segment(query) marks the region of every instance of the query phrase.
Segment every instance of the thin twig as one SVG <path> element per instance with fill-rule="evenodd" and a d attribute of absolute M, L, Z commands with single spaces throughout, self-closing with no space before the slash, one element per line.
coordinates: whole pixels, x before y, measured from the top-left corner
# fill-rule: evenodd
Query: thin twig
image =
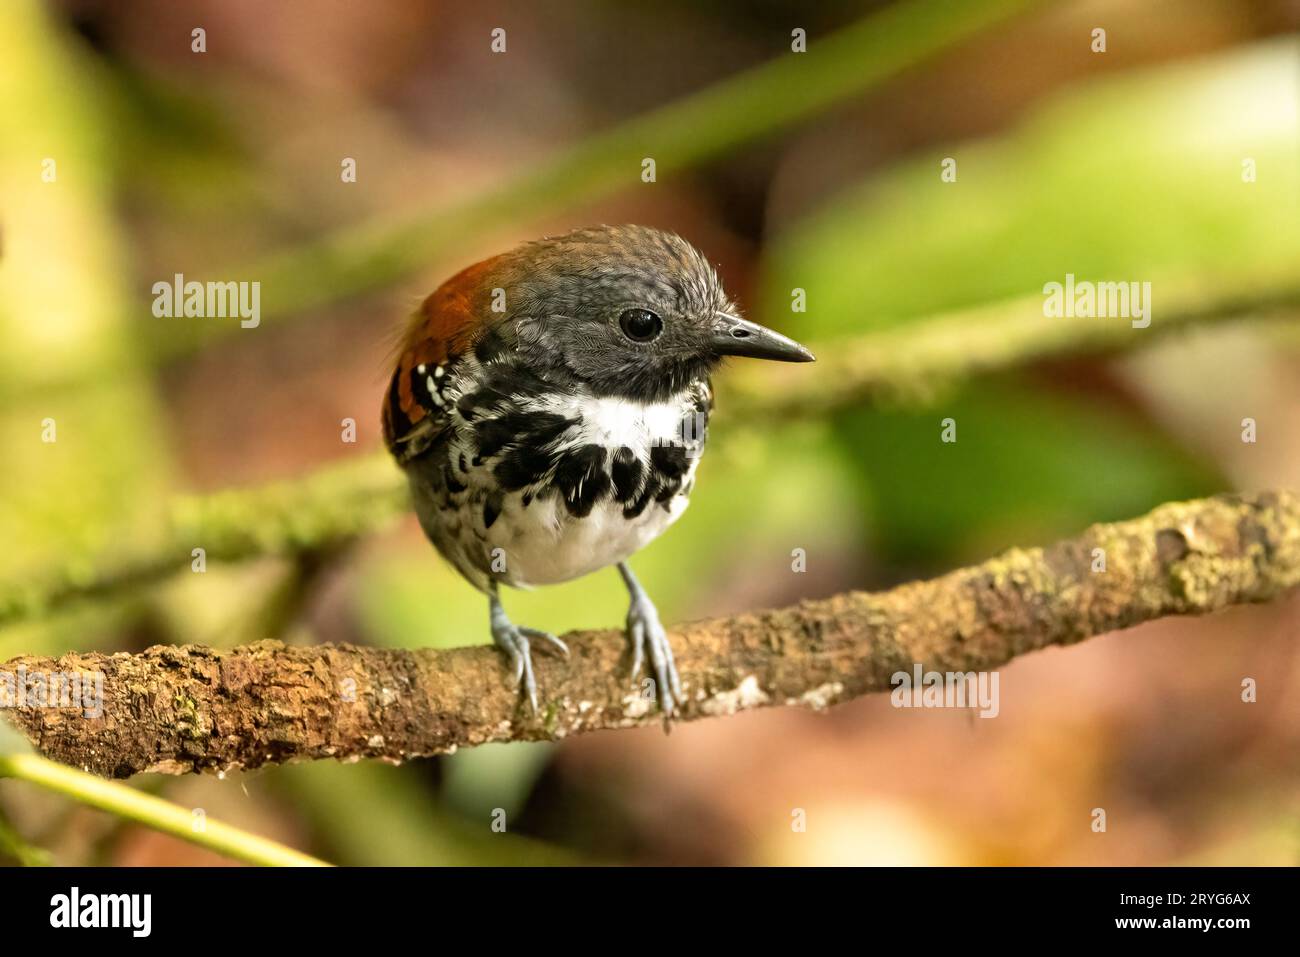
<path fill-rule="evenodd" d="M 244 862 L 267 866 L 329 866 L 324 862 L 274 842 L 207 817 L 197 818 L 193 811 L 126 786 L 35 755 L 0 755 L 0 777 L 24 781 L 71 798 L 77 801 Z"/>
<path fill-rule="evenodd" d="M 971 0 L 957 5 L 941 0 L 910 0 L 888 6 L 833 34 L 813 38 L 813 53 L 796 54 L 774 50 L 772 59 L 591 137 L 575 147 L 527 166 L 518 176 L 484 194 L 454 206 L 421 210 L 396 223 L 390 214 L 380 221 L 350 224 L 314 242 L 255 261 L 223 267 L 220 274 L 258 281 L 265 292 L 260 321 L 270 324 L 398 283 L 466 250 L 485 237 L 640 184 L 642 160 L 652 155 L 658 177 L 667 177 L 775 133 L 875 87 L 908 68 L 1038 4 L 1039 0 Z M 203 323 L 141 340 L 140 347 L 154 362 L 194 353 L 217 337 L 237 334 L 239 323 Z M 68 377 L 34 366 L 27 381 L 0 381 L 0 399 L 24 390 L 72 387 Z M 113 378 L 113 370 L 102 362 L 76 376 L 82 388 Z M 150 315 L 147 302 L 138 307 L 142 316 Z"/>

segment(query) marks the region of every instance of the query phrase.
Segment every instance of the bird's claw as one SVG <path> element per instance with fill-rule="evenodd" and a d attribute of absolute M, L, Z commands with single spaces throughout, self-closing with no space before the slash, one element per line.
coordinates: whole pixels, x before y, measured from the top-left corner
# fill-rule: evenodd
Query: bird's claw
<path fill-rule="evenodd" d="M 627 632 L 632 645 L 633 656 L 631 674 L 634 679 L 640 673 L 645 661 L 647 645 L 654 674 L 654 681 L 660 705 L 666 717 L 672 717 L 676 703 L 682 702 L 684 698 L 670 643 L 653 603 L 642 594 L 633 596 L 627 618 Z"/>
<path fill-rule="evenodd" d="M 555 647 L 566 658 L 569 653 L 567 645 L 555 635 L 541 630 L 515 625 L 502 615 L 493 617 L 492 632 L 494 643 L 508 654 L 514 667 L 514 683 L 517 688 L 522 686 L 534 714 L 538 712 L 537 688 L 531 656 L 531 640 L 547 643 L 543 646 Z"/>
<path fill-rule="evenodd" d="M 519 626 L 518 630 L 530 638 L 547 642 L 565 658 L 569 657 L 569 649 L 566 643 L 554 634 L 541 630 L 528 627 Z"/>

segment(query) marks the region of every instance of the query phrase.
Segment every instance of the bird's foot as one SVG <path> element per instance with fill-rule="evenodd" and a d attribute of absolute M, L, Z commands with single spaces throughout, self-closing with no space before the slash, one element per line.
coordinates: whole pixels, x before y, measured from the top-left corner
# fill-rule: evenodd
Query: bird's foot
<path fill-rule="evenodd" d="M 508 618 L 499 602 L 493 597 L 491 608 L 491 631 L 495 644 L 509 656 L 514 666 L 514 680 L 516 688 L 521 686 L 527 696 L 534 714 L 538 712 L 537 691 L 531 656 L 531 641 L 547 642 L 567 658 L 568 652 L 567 645 L 555 635 L 541 630 L 515 625 Z"/>
<path fill-rule="evenodd" d="M 656 608 L 647 595 L 639 587 L 633 590 L 627 618 L 627 633 L 632 646 L 633 658 L 631 673 L 634 680 L 639 674 L 644 664 L 647 646 L 654 675 L 655 690 L 661 707 L 666 718 L 672 717 L 676 703 L 684 700 L 680 682 L 667 634 L 660 621 Z"/>

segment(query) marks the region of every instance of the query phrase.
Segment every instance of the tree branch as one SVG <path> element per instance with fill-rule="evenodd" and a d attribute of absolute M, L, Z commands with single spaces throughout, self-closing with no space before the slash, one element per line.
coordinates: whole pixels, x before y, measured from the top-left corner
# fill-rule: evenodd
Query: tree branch
<path fill-rule="evenodd" d="M 1044 548 L 1015 549 L 980 565 L 876 594 L 853 592 L 788 608 L 690 624 L 675 629 L 674 644 L 686 693 L 682 721 L 769 705 L 796 704 L 817 708 L 891 687 L 890 676 L 920 663 L 928 670 L 960 672 L 993 669 L 1016 656 L 1172 614 L 1202 614 L 1240 603 L 1267 601 L 1300 583 L 1300 493 L 1281 491 L 1168 504 L 1136 520 L 1093 526 L 1079 537 Z M 583 731 L 655 723 L 660 715 L 628 680 L 624 637 L 617 631 L 567 635 L 571 658 L 536 657 L 542 701 L 540 716 L 528 714 L 508 684 L 506 664 L 492 647 L 404 651 L 346 646 L 290 647 L 268 641 L 228 651 L 193 646 L 152 648 L 139 655 L 68 654 L 58 660 L 23 656 L 6 664 L 6 670 L 104 673 L 103 715 L 88 718 L 76 709 L 17 707 L 9 715 L 39 751 L 60 761 L 110 776 L 251 768 L 296 759 L 413 758 L 493 741 L 558 739 Z M 1099 553 L 1105 556 L 1105 571 L 1093 571 Z"/>
<path fill-rule="evenodd" d="M 1260 273 L 1232 285 L 1207 286 L 1204 280 L 1161 283 L 1159 318 L 1147 329 L 1133 329 L 1123 320 L 1081 317 L 1045 319 L 1040 296 L 947 314 L 885 332 L 847 338 L 818 349 L 818 363 L 775 368 L 776 364 L 728 378 L 720 400 L 720 439 L 732 427 L 824 416 L 882 396 L 918 400 L 961 378 L 1061 354 L 1133 348 L 1196 325 L 1295 318 L 1300 312 L 1300 285 L 1292 274 Z M 384 454 L 374 454 L 303 477 L 254 488 L 179 498 L 170 505 L 161 532 L 141 536 L 135 548 L 73 558 L 39 571 L 23 582 L 0 583 L 0 627 L 46 614 L 79 599 L 108 596 L 164 578 L 189 564 L 194 548 L 204 548 L 207 561 L 220 563 L 333 548 L 386 527 L 410 509 L 404 480 Z"/>

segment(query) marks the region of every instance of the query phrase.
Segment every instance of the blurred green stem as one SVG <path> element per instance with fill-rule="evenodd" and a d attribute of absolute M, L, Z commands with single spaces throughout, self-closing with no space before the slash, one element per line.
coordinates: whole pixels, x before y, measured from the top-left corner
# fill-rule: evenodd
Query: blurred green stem
<path fill-rule="evenodd" d="M 1138 348 L 1171 333 L 1200 325 L 1292 318 L 1300 314 L 1300 282 L 1292 275 L 1259 273 L 1213 289 L 1200 279 L 1158 284 L 1160 311 L 1148 329 L 1133 329 L 1125 319 L 1045 318 L 1041 295 L 941 316 L 890 331 L 837 341 L 817 350 L 818 363 L 759 370 L 731 378 L 720 396 L 721 418 L 742 427 L 766 428 L 776 421 L 811 420 L 881 397 L 920 401 L 967 375 L 1008 368 L 1048 357 Z M 330 550 L 385 528 L 410 509 L 405 481 L 384 453 L 377 453 L 294 480 L 173 501 L 163 533 L 139 542 L 132 551 L 75 557 L 17 583 L 0 583 L 0 626 L 41 617 L 79 598 L 119 596 L 134 587 L 162 579 L 191 562 L 194 549 L 203 548 L 207 563 L 236 562 L 267 555 L 292 557 L 307 551 Z"/>
<path fill-rule="evenodd" d="M 276 843 L 206 817 L 200 830 L 196 830 L 192 811 L 118 783 L 33 755 L 14 754 L 0 756 L 0 777 L 24 781 L 63 795 L 85 804 L 247 863 L 266 866 L 329 866 L 324 862 Z"/>
<path fill-rule="evenodd" d="M 1189 277 L 1153 283 L 1157 305 L 1149 326 L 1135 329 L 1128 319 L 1084 316 L 1047 317 L 1042 294 L 953 312 L 830 343 L 815 351 L 819 361 L 809 366 L 762 364 L 762 368 L 743 368 L 727 380 L 718 402 L 737 422 L 811 421 L 882 398 L 919 406 L 933 401 L 943 391 L 971 377 L 1053 358 L 1130 351 L 1191 327 L 1234 322 L 1293 322 L 1300 318 L 1300 279 L 1293 270 L 1270 269 L 1224 278 Z"/>
<path fill-rule="evenodd" d="M 810 116 L 865 90 L 1037 2 L 1033 0 L 907 0 L 891 5 L 834 34 L 810 37 L 807 53 L 785 52 L 768 62 L 594 136 L 547 161 L 533 165 L 504 186 L 452 208 L 429 209 L 396 225 L 389 221 L 350 225 L 315 243 L 221 270 L 221 274 L 262 282 L 262 322 L 273 321 L 394 284 L 473 244 L 476 239 L 640 183 L 641 160 L 653 156 L 659 177 L 695 166 Z M 195 352 L 207 342 L 240 328 L 231 323 L 195 323 L 143 339 L 141 347 L 155 362 Z M 71 385 L 35 369 L 42 390 Z M 1 397 L 22 383 L 2 383 Z M 150 316 L 149 303 L 140 303 L 137 315 Z M 104 378 L 105 367 L 95 366 L 95 376 Z"/>
<path fill-rule="evenodd" d="M 204 568 L 269 555 L 292 557 L 308 551 L 328 552 L 386 525 L 407 508 L 406 488 L 395 468 L 378 456 L 366 456 L 355 462 L 328 467 L 300 480 L 274 483 L 254 489 L 224 491 L 200 497 L 183 496 L 168 504 L 164 529 L 156 535 L 137 531 L 132 543 L 114 548 L 114 557 L 72 556 L 57 568 L 18 585 L 0 585 L 0 625 L 41 616 L 78 597 L 111 597 L 160 579 L 198 560 L 194 550 L 203 549 Z"/>
<path fill-rule="evenodd" d="M 772 60 L 593 137 L 499 189 L 455 209 L 432 209 L 397 227 L 386 222 L 367 227 L 349 227 L 315 245 L 294 250 L 234 274 L 259 278 L 270 291 L 263 319 L 315 308 L 401 280 L 466 245 L 467 239 L 524 222 L 580 201 L 585 202 L 640 182 L 642 159 L 653 156 L 658 176 L 694 166 L 814 114 L 874 85 L 1029 5 L 1034 0 L 983 0 L 952 3 L 947 0 L 909 0 L 888 7 L 833 35 L 811 38 L 807 54 L 786 52 Z M 229 324 L 195 324 L 206 332 L 229 331 Z"/>

